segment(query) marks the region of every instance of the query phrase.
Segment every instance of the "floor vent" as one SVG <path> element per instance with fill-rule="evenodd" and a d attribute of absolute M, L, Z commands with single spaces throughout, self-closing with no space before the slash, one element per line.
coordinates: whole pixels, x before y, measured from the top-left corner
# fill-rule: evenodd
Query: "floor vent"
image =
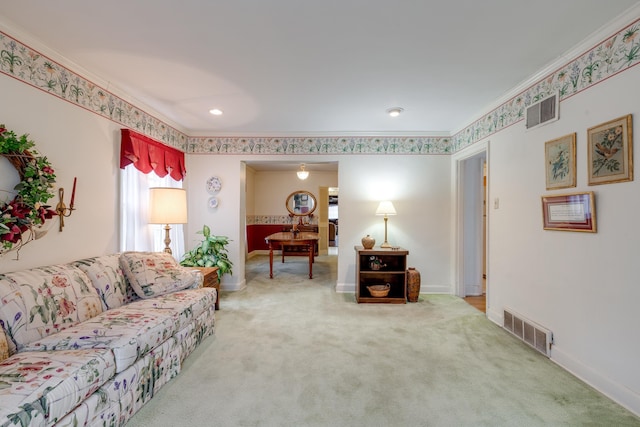
<path fill-rule="evenodd" d="M 503 327 L 517 337 L 544 355 L 550 357 L 551 348 L 553 341 L 553 336 L 552 332 L 538 325 L 531 321 L 526 319 L 512 311 L 504 309 L 504 322 Z"/>
<path fill-rule="evenodd" d="M 542 125 L 559 119 L 559 94 L 556 93 L 533 104 L 526 109 L 526 129 L 531 129 Z"/>

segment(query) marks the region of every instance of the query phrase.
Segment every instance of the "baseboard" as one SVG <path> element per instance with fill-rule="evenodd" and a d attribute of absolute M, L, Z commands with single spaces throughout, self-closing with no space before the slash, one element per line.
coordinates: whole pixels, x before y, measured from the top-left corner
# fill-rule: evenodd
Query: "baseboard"
<path fill-rule="evenodd" d="M 640 417 L 640 395 L 621 384 L 612 381 L 608 379 L 563 351 L 562 348 L 554 344 L 552 347 L 550 360 L 576 377 L 636 415 Z M 503 313 L 488 308 L 486 313 L 488 319 L 496 324 L 500 327 L 503 327 Z"/>
<path fill-rule="evenodd" d="M 355 283 L 337 283 L 335 289 L 336 293 L 355 293 Z"/>
<path fill-rule="evenodd" d="M 444 286 L 432 286 L 422 287 L 419 294 L 441 294 L 452 295 L 451 286 L 442 285 Z M 337 283 L 335 289 L 336 293 L 355 293 L 355 283 Z"/>
<path fill-rule="evenodd" d="M 572 356 L 566 353 L 555 344 L 552 348 L 551 357 L 552 361 L 598 391 L 605 395 L 637 416 L 640 416 L 640 394 L 635 393 L 626 386 L 610 380 L 588 366 L 583 364 Z"/>
<path fill-rule="evenodd" d="M 256 250 L 249 252 L 247 255 L 247 259 L 249 259 L 255 256 L 260 255 L 269 255 L 269 250 Z M 279 251 L 274 251 L 274 255 L 276 253 L 279 253 Z"/>
<path fill-rule="evenodd" d="M 228 291 L 238 291 L 242 290 L 246 288 L 246 279 L 244 279 L 240 282 L 230 283 L 221 283 L 220 288 L 221 290 Z"/>
<path fill-rule="evenodd" d="M 487 307 L 486 312 L 487 318 L 491 321 L 498 325 L 498 326 L 503 327 L 504 320 L 503 316 L 503 312 L 499 312 L 494 310 L 490 307 Z"/>
<path fill-rule="evenodd" d="M 451 286 L 447 285 L 428 285 L 426 286 L 422 285 L 421 288 L 420 293 L 423 294 L 453 294 L 453 291 Z"/>

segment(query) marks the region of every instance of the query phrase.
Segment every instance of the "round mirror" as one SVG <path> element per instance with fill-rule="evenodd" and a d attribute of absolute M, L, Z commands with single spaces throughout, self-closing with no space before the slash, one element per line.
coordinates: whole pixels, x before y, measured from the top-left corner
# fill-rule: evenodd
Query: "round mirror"
<path fill-rule="evenodd" d="M 317 203 L 315 197 L 311 192 L 301 190 L 291 193 L 286 200 L 286 207 L 289 212 L 290 213 L 295 216 L 306 216 L 311 214 L 315 211 Z"/>

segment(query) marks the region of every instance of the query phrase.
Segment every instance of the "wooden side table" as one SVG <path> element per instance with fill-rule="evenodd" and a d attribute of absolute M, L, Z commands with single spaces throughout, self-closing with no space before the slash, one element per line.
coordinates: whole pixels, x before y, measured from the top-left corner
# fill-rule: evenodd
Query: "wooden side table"
<path fill-rule="evenodd" d="M 219 302 L 220 282 L 218 272 L 219 267 L 191 267 L 201 271 L 204 277 L 203 287 L 212 287 L 216 289 L 217 293 L 215 305 L 215 309 L 219 311 Z"/>
<path fill-rule="evenodd" d="M 406 259 L 409 251 L 401 248 L 396 249 L 388 248 L 375 247 L 371 249 L 365 249 L 361 246 L 356 246 L 356 299 L 358 303 L 406 303 L 407 296 L 406 287 Z M 384 285 L 386 284 L 390 287 L 387 297 L 374 297 L 369 291 L 367 286 L 376 285 Z"/>

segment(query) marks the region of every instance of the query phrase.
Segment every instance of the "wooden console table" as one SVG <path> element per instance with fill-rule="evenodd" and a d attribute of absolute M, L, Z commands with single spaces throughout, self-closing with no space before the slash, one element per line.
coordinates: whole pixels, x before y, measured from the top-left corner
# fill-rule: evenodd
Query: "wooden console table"
<path fill-rule="evenodd" d="M 315 248 L 319 239 L 318 233 L 306 232 L 292 233 L 294 232 L 280 232 L 269 235 L 265 239 L 265 240 L 269 247 L 270 278 L 273 278 L 273 249 L 279 249 L 284 252 L 284 248 L 290 246 L 299 246 L 306 247 L 307 251 L 305 252 L 300 251 L 300 255 L 308 255 L 309 259 L 309 278 L 312 279 L 312 265 L 314 261 L 314 256 Z M 289 253 L 290 255 L 294 255 L 294 253 Z M 283 263 L 284 261 L 284 254 L 283 256 Z"/>

